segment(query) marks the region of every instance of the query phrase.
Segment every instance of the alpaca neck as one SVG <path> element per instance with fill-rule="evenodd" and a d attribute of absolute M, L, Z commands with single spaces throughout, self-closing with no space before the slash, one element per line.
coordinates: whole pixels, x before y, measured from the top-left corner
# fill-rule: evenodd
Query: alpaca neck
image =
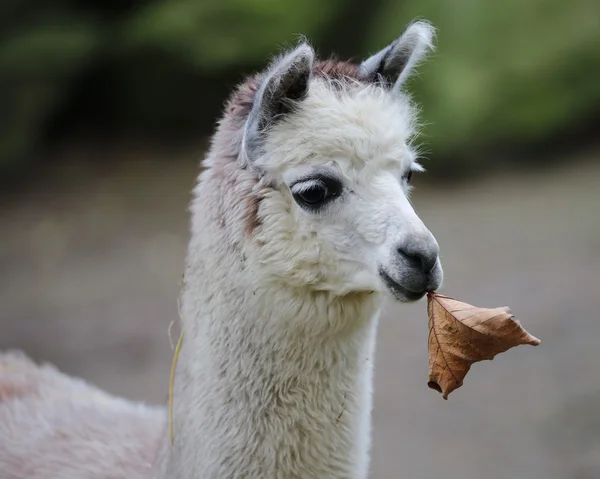
<path fill-rule="evenodd" d="M 320 291 L 308 290 L 303 270 L 272 259 L 277 245 L 273 240 L 260 244 L 260 233 L 249 227 L 248 219 L 256 180 L 251 172 L 217 155 L 208 163 L 213 165 L 201 175 L 191 207 L 192 218 L 185 279 L 180 304 L 184 336 L 176 368 L 173 395 L 173 445 L 167 438 L 157 468 L 159 479 L 299 478 L 304 477 L 363 479 L 367 476 L 370 439 L 371 386 L 376 325 L 382 298 L 377 292 L 341 289 L 334 294 L 326 284 Z M 272 235 L 274 228 L 264 221 L 260 228 Z"/>
<path fill-rule="evenodd" d="M 197 297 L 193 298 L 198 313 L 184 315 L 184 338 L 177 366 L 174 393 L 173 445 L 169 444 L 162 466 L 162 478 L 264 478 L 321 477 L 363 479 L 367 475 L 370 438 L 371 382 L 378 299 L 376 294 L 342 298 L 312 297 L 317 293 L 307 293 L 304 298 L 280 288 L 264 296 L 250 295 L 230 297 L 210 293 L 199 302 Z M 343 318 L 349 325 L 332 335 L 312 335 L 305 331 L 289 329 L 289 324 L 310 323 L 325 319 L 313 317 L 315 312 L 323 315 L 349 314 Z M 287 311 L 293 303 L 309 306 Z"/>

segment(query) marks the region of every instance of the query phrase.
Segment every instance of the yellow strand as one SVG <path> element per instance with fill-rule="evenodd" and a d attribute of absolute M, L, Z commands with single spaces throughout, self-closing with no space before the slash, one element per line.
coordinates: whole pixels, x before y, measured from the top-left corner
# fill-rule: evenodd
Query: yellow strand
<path fill-rule="evenodd" d="M 174 382 L 175 372 L 177 361 L 179 355 L 182 342 L 183 338 L 183 329 L 176 345 L 172 365 L 170 378 L 169 391 L 169 433 L 172 446 L 174 441 L 173 436 L 173 396 Z"/>

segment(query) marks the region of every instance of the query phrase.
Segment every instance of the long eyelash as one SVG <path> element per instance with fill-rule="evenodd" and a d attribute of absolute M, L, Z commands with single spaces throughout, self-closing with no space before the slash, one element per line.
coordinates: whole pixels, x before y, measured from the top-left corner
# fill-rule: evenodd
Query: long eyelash
<path fill-rule="evenodd" d="M 299 193 L 315 185 L 318 185 L 326 187 L 331 195 L 338 196 L 341 192 L 343 188 L 342 182 L 336 177 L 327 175 L 319 174 L 320 175 L 301 178 L 290 185 L 290 189 L 295 193 Z"/>
<path fill-rule="evenodd" d="M 294 183 L 291 188 L 292 192 L 296 194 L 300 194 L 310 189 L 315 186 L 325 186 L 324 182 L 314 179 L 306 180 Z"/>
<path fill-rule="evenodd" d="M 317 167 L 303 176 L 296 179 L 290 186 L 291 188 L 294 184 L 309 181 L 321 181 L 326 184 L 329 181 L 339 181 L 338 176 L 331 172 L 329 168 Z"/>

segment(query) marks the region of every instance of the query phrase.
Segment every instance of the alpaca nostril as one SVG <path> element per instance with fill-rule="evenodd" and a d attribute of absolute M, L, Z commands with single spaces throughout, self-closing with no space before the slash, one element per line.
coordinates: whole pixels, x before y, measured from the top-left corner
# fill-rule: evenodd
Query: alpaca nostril
<path fill-rule="evenodd" d="M 437 252 L 413 251 L 401 247 L 396 250 L 412 268 L 419 269 L 425 273 L 431 272 L 434 268 L 436 264 L 438 255 Z"/>
<path fill-rule="evenodd" d="M 411 254 L 406 252 L 399 248 L 398 251 L 399 255 L 407 262 L 409 266 L 415 269 L 422 269 L 422 263 L 421 258 L 417 255 Z"/>

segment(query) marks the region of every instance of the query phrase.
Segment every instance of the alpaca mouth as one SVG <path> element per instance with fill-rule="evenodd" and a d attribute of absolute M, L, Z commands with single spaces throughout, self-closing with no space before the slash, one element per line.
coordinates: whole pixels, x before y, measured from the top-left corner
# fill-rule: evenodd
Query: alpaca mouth
<path fill-rule="evenodd" d="M 383 282 L 392 295 L 398 300 L 402 302 L 415 302 L 425 296 L 427 290 L 425 289 L 415 291 L 406 287 L 401 285 L 392 278 L 383 268 L 378 271 Z"/>

